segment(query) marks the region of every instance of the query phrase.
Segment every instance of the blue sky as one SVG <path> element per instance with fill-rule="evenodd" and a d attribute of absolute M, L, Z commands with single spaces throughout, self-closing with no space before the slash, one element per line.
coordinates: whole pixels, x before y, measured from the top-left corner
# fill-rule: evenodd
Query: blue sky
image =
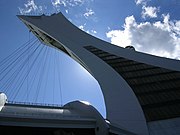
<path fill-rule="evenodd" d="M 29 40 L 29 37 L 33 37 L 25 26 L 16 16 L 18 14 L 47 14 L 61 11 L 71 22 L 81 29 L 90 34 L 109 42 L 122 47 L 129 45 L 133 45 L 137 51 L 174 59 L 180 59 L 180 0 L 48 0 L 44 1 L 40 0 L 15 0 L 11 1 L 1 0 L 0 3 L 0 30 L 1 39 L 0 50 L 0 60 L 6 57 L 21 45 Z M 39 98 L 36 102 L 46 102 L 50 103 L 63 104 L 76 99 L 89 101 L 92 104 L 105 116 L 105 110 L 103 98 L 100 89 L 100 87 L 95 79 L 75 62 L 62 53 L 57 53 L 57 51 L 53 49 L 49 49 L 52 53 L 52 60 L 57 54 L 60 58 L 58 64 L 51 63 L 51 69 L 56 69 L 58 65 L 61 69 L 59 73 L 61 77 L 62 101 L 58 95 L 59 89 L 59 82 L 52 79 L 57 80 L 57 76 L 48 80 L 47 93 L 43 96 L 43 90 L 40 91 L 38 97 Z M 24 101 L 23 94 L 19 94 L 20 93 L 26 93 L 22 90 L 18 93 L 18 97 L 14 100 Z M 35 102 L 34 100 L 30 98 L 34 94 L 29 94 L 28 101 Z M 44 84 L 47 80 L 43 79 L 44 81 L 41 87 L 39 88 L 44 89 Z M 25 89 L 27 81 L 21 89 Z M 53 89 L 54 96 L 50 89 Z M 46 97 L 46 100 L 42 99 Z M 49 72 L 54 72 L 53 70 Z"/>

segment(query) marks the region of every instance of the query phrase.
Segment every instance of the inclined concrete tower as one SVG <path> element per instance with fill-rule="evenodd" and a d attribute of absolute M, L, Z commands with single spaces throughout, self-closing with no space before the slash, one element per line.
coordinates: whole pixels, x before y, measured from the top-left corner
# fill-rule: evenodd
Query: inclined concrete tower
<path fill-rule="evenodd" d="M 138 135 L 154 135 L 156 134 L 171 135 L 167 132 L 174 131 L 180 134 L 180 118 L 179 120 L 180 112 L 180 62 L 177 60 L 163 58 L 135 51 L 134 49 L 122 48 L 101 40 L 86 33 L 76 27 L 70 22 L 60 13 L 49 16 L 44 15 L 38 16 L 26 16 L 22 15 L 18 16 L 33 33 L 43 42 L 47 45 L 57 48 L 65 53 L 84 67 L 98 82 L 101 88 L 105 100 L 107 119 L 111 124 L 122 129 L 124 129 Z M 171 125 L 168 130 L 164 125 Z M 171 126 L 175 123 L 176 121 L 176 126 Z"/>

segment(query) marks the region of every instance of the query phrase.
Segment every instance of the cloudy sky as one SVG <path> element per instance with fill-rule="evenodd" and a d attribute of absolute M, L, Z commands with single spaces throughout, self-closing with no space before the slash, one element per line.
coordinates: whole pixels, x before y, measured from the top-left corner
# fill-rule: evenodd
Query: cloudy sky
<path fill-rule="evenodd" d="M 0 60 L 4 58 L 14 50 L 21 44 L 29 40 L 29 31 L 16 16 L 18 14 L 48 14 L 62 12 L 71 22 L 84 31 L 99 38 L 116 45 L 123 47 L 130 45 L 134 46 L 137 51 L 174 59 L 180 59 L 180 0 L 43 0 L 14 0 L 10 2 L 4 0 L 0 0 L 0 15 L 1 19 L 0 24 L 1 31 L 0 32 L 1 37 L 0 52 Z M 89 91 L 88 96 L 90 92 L 94 93 L 93 89 L 100 92 L 100 88 L 96 80 L 92 77 L 76 63 L 62 54 L 61 55 L 63 63 L 61 67 L 64 73 L 63 80 L 64 90 L 78 89 L 81 94 L 83 90 L 89 88 L 86 92 Z M 83 101 L 84 97 L 99 109 L 104 116 L 104 106 L 101 105 L 103 101 L 101 92 L 94 94 L 98 96 L 85 97 L 88 94 L 81 95 Z M 63 104 L 69 102 L 70 98 L 65 98 Z M 65 91 L 63 95 L 68 95 L 69 93 Z M 72 93 L 77 96 L 77 92 Z M 95 99 L 101 96 L 102 97 L 97 100 Z M 76 67 L 78 68 L 71 68 Z"/>
<path fill-rule="evenodd" d="M 21 14 L 32 13 L 36 12 L 43 13 L 59 12 L 60 11 L 73 23 L 78 27 L 83 30 L 95 36 L 119 46 L 124 47 L 130 45 L 134 46 L 137 51 L 148 53 L 155 55 L 171 58 L 178 59 L 180 58 L 180 13 L 180 0 L 128 0 L 124 1 L 120 0 L 105 0 L 107 1 L 99 0 L 52 0 L 48 2 L 41 2 L 37 0 L 30 0 L 26 2 L 25 1 L 24 5 L 18 7 Z"/>

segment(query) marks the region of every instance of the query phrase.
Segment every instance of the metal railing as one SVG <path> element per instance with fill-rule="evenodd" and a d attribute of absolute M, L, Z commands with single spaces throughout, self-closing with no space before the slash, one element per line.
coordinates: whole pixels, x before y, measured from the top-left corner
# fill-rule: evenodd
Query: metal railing
<path fill-rule="evenodd" d="M 19 105 L 17 104 L 22 105 L 26 105 L 37 106 L 41 106 L 44 107 L 42 106 L 53 107 L 63 107 L 63 105 L 61 104 L 54 104 L 44 103 L 40 103 L 26 102 L 12 101 L 8 101 L 7 104 L 14 104 Z"/>

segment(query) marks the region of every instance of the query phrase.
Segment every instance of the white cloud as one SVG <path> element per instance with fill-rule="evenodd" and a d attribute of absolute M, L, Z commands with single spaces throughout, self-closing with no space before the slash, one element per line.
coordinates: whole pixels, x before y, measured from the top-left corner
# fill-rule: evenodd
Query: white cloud
<path fill-rule="evenodd" d="M 27 4 L 24 4 L 26 8 L 30 8 L 34 10 L 37 10 L 38 8 L 36 4 L 35 5 L 34 0 L 29 0 Z"/>
<path fill-rule="evenodd" d="M 147 3 L 152 0 L 135 0 L 136 5 L 141 5 L 142 7 L 142 13 L 141 11 L 142 18 L 146 19 L 145 18 L 147 17 L 152 18 L 156 18 L 157 16 L 158 11 L 159 13 L 159 8 L 150 6 L 147 6 Z"/>
<path fill-rule="evenodd" d="M 149 0 L 135 0 L 136 5 L 146 5 L 148 1 L 151 1 Z"/>
<path fill-rule="evenodd" d="M 85 31 L 86 23 L 85 23 L 82 25 L 78 26 L 78 28 L 84 31 Z"/>
<path fill-rule="evenodd" d="M 94 15 L 96 13 L 91 9 L 86 8 L 86 13 L 84 13 L 84 17 L 88 18 L 90 16 Z"/>
<path fill-rule="evenodd" d="M 85 1 L 86 0 L 69 0 L 69 4 L 72 6 L 82 5 Z"/>
<path fill-rule="evenodd" d="M 95 13 L 92 9 L 91 7 L 91 3 L 95 1 L 93 0 L 51 0 L 51 2 L 55 12 L 57 12 L 61 11 L 61 7 L 63 11 L 64 10 L 66 14 L 70 14 L 71 16 L 73 13 L 73 18 L 74 16 L 77 20 L 78 18 L 77 22 L 76 20 L 73 20 L 76 25 L 79 26 L 80 24 L 79 25 L 79 19 L 83 19 L 81 21 L 84 19 L 90 19 L 94 21 L 97 21 L 97 19 L 95 15 Z M 82 11 L 83 12 L 78 12 L 78 11 Z M 75 23 L 78 22 L 78 24 Z"/>
<path fill-rule="evenodd" d="M 36 13 L 42 14 L 44 10 L 47 10 L 47 6 L 37 6 L 37 5 L 34 0 L 28 0 L 27 3 L 24 4 L 24 8 L 19 7 L 19 10 L 20 14 L 26 14 L 35 13 L 38 14 Z"/>
<path fill-rule="evenodd" d="M 84 31 L 84 26 L 82 25 L 80 25 L 79 28 L 80 29 Z"/>
<path fill-rule="evenodd" d="M 86 23 L 83 25 L 78 26 L 78 28 L 86 32 L 86 33 L 94 35 L 98 33 L 97 32 L 96 30 L 85 30 Z"/>
<path fill-rule="evenodd" d="M 72 7 L 81 5 L 86 1 L 84 0 L 51 0 L 52 5 L 56 8 L 59 8 L 61 5 L 65 7 L 70 6 Z"/>
<path fill-rule="evenodd" d="M 91 33 L 96 34 L 97 34 L 97 31 L 93 30 L 91 30 Z"/>
<path fill-rule="evenodd" d="M 66 1 L 67 0 L 51 0 L 51 2 L 54 8 L 59 11 L 60 9 L 60 7 L 61 5 L 65 7 L 67 6 Z"/>
<path fill-rule="evenodd" d="M 33 12 L 38 10 L 38 6 L 35 4 L 34 0 L 28 0 L 27 4 L 24 4 L 25 8 L 19 8 L 19 10 L 21 14 L 25 14 Z M 40 7 L 40 10 L 42 10 L 42 7 Z"/>
<path fill-rule="evenodd" d="M 163 21 L 160 21 L 152 23 L 149 22 L 137 23 L 134 17 L 135 16 L 132 16 L 126 17 L 124 26 L 124 30 L 112 30 L 107 33 L 106 34 L 109 39 L 110 37 L 111 43 L 124 47 L 130 45 L 134 46 L 135 47 L 137 51 L 139 51 L 159 56 L 180 59 L 180 20 L 178 21 L 170 21 L 170 17 L 168 13 L 167 15 L 163 15 Z"/>
<path fill-rule="evenodd" d="M 160 10 L 158 8 L 149 6 L 143 6 L 142 8 L 142 12 L 141 15 L 142 13 L 142 18 L 150 17 L 151 18 L 156 18 L 157 16 L 157 12 Z"/>
<path fill-rule="evenodd" d="M 110 30 L 112 29 L 108 26 L 107 29 Z"/>
<path fill-rule="evenodd" d="M 68 14 L 69 12 L 66 8 L 65 12 Z"/>

